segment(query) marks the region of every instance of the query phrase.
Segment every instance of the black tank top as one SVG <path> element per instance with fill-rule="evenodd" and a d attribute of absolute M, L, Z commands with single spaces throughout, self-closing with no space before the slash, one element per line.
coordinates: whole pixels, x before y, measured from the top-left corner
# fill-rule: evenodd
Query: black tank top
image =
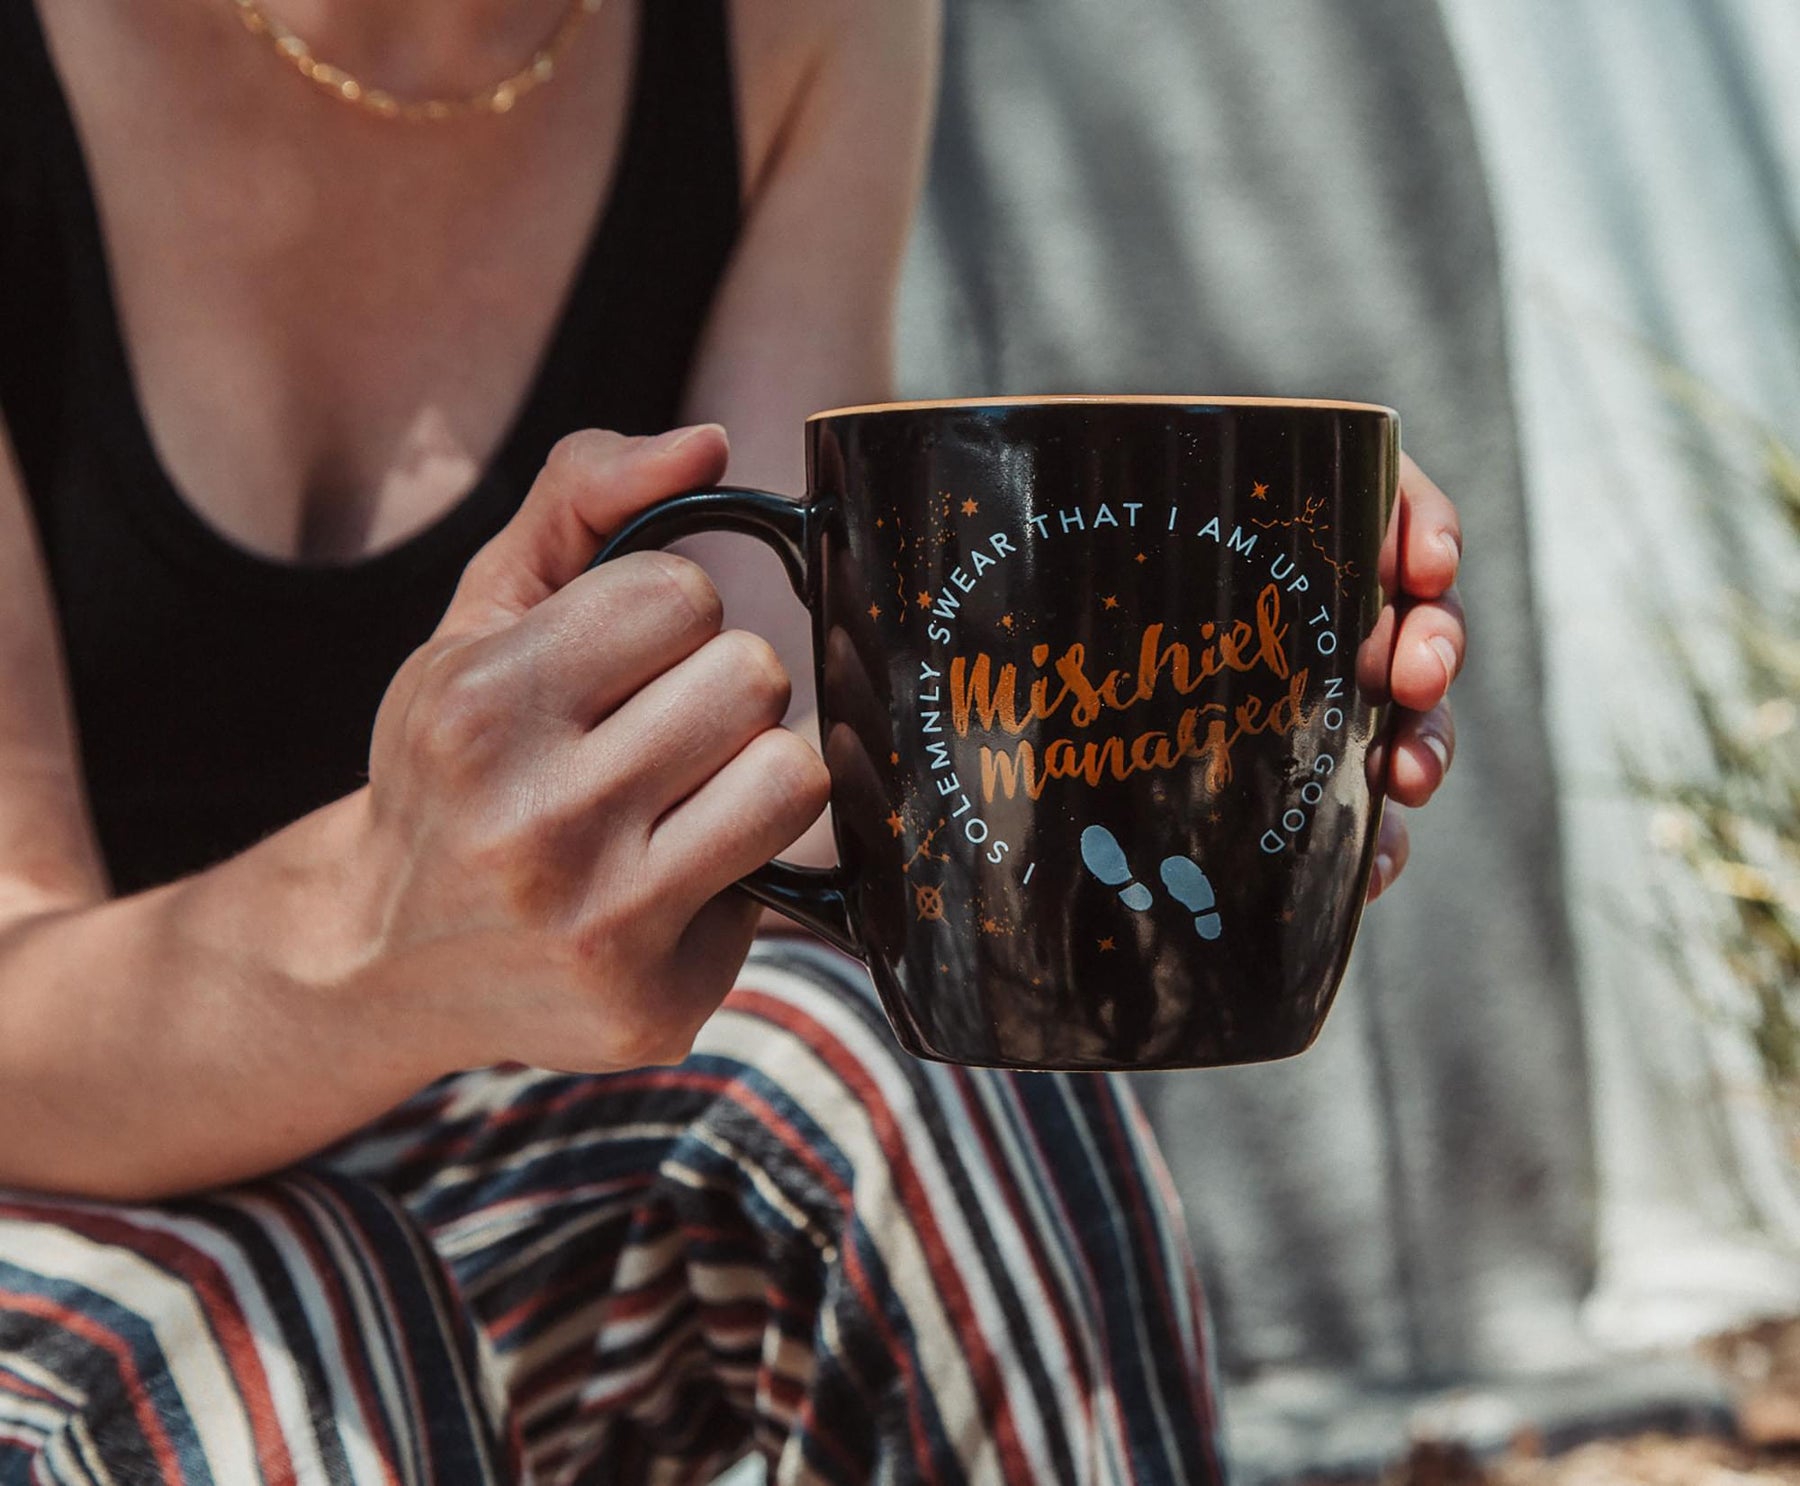
<path fill-rule="evenodd" d="M 612 190 L 530 389 L 479 483 L 438 522 L 397 546 L 350 565 L 287 564 L 248 554 L 205 523 L 179 496 L 153 449 L 126 359 L 89 177 L 32 0 L 0 0 L 0 410 L 14 442 L 51 578 L 92 809 L 115 888 L 128 892 L 213 863 L 362 783 L 377 703 L 398 666 L 432 631 L 468 558 L 509 519 L 557 437 L 586 425 L 649 433 L 674 423 L 699 334 L 738 231 L 741 188 L 725 0 L 642 0 L 629 116 Z"/>

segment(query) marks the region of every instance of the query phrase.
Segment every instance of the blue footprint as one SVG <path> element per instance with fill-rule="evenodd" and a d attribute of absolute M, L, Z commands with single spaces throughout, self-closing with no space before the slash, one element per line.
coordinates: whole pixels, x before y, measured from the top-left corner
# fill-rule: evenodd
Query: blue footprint
<path fill-rule="evenodd" d="M 1195 930 L 1202 938 L 1210 941 L 1219 937 L 1222 931 L 1222 920 L 1214 908 L 1216 899 L 1211 883 L 1199 866 L 1186 856 L 1171 856 L 1161 864 L 1161 874 L 1164 885 L 1175 899 L 1195 915 Z"/>
<path fill-rule="evenodd" d="M 1080 843 L 1082 858 L 1088 868 L 1099 880 L 1111 886 L 1126 884 L 1119 896 L 1126 907 L 1134 911 L 1142 911 L 1150 907 L 1154 895 L 1147 886 L 1135 881 L 1122 848 L 1112 833 L 1102 826 L 1094 825 L 1084 829 Z"/>

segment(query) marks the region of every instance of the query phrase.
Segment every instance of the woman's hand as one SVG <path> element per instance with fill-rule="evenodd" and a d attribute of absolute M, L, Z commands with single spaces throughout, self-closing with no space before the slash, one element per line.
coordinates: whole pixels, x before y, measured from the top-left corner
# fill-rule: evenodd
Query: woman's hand
<path fill-rule="evenodd" d="M 1393 699 L 1403 709 L 1391 748 L 1380 762 L 1386 773 L 1385 787 L 1391 801 L 1410 808 L 1425 805 L 1444 779 L 1455 753 L 1455 729 L 1447 693 L 1462 667 L 1466 644 L 1463 611 L 1455 589 L 1462 547 L 1460 524 L 1453 504 L 1408 456 L 1403 456 L 1400 483 L 1401 519 L 1395 527 L 1400 537 L 1383 552 L 1382 586 L 1399 600 L 1403 616 L 1392 654 L 1390 682 Z M 1383 815 L 1376 868 L 1368 890 L 1371 901 L 1392 884 L 1406 865 L 1410 840 L 1403 815 L 1390 808 Z"/>
<path fill-rule="evenodd" d="M 408 1027 L 431 1039 L 444 1069 L 503 1060 L 574 1070 L 609 1070 L 680 1059 L 725 993 L 747 950 L 758 908 L 729 885 L 791 844 L 824 809 L 830 780 L 815 750 L 778 726 L 790 698 L 787 674 L 763 639 L 722 628 L 720 600 L 700 567 L 669 554 L 637 554 L 586 572 L 606 532 L 655 499 L 719 480 L 728 454 L 722 430 L 707 425 L 646 440 L 587 432 L 560 443 L 515 520 L 472 560 L 438 632 L 404 666 L 385 696 L 375 728 L 363 834 L 371 909 L 367 954 L 380 993 L 401 995 Z"/>

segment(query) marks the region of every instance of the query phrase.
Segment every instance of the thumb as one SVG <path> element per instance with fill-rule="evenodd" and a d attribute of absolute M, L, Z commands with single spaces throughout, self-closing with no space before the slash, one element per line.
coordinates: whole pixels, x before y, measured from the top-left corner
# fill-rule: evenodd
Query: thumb
<path fill-rule="evenodd" d="M 444 635 L 489 629 L 498 622 L 515 619 L 552 595 L 587 569 L 610 532 L 655 501 L 719 481 L 730 457 L 727 436 L 718 424 L 679 428 L 650 439 L 597 430 L 578 432 L 559 440 L 515 516 L 468 563 L 437 634 Z"/>

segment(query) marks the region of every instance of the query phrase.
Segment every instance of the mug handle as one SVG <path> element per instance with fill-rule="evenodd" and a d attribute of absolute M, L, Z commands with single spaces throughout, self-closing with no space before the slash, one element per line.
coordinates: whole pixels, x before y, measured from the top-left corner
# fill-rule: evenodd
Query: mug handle
<path fill-rule="evenodd" d="M 682 537 L 708 531 L 731 531 L 759 539 L 779 556 L 796 595 L 810 610 L 817 597 L 818 505 L 763 491 L 738 487 L 721 487 L 685 493 L 659 503 L 638 514 L 611 537 L 590 567 L 629 553 L 660 547 Z M 776 860 L 747 875 L 737 884 L 746 894 L 810 929 L 831 944 L 859 958 L 863 955 L 850 921 L 847 895 L 848 877 L 841 867 L 830 869 L 807 868 Z"/>

